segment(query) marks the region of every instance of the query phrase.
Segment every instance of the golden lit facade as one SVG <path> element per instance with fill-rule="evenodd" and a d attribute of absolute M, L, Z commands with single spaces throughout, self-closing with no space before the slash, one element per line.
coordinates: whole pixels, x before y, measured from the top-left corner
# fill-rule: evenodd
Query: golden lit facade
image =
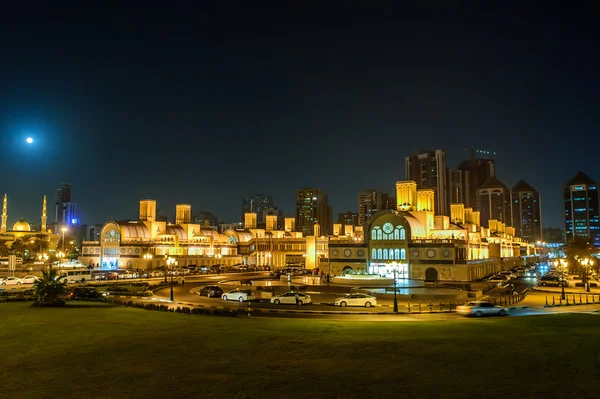
<path fill-rule="evenodd" d="M 333 235 L 322 235 L 319 223 L 315 223 L 312 235 L 303 236 L 303 232 L 295 231 L 294 218 L 286 218 L 283 230 L 277 229 L 276 215 L 266 220 L 266 228 L 257 228 L 257 214 L 252 212 L 245 213 L 243 228 L 232 228 L 219 233 L 214 229 L 189 222 L 190 205 L 176 205 L 176 224 L 156 220 L 156 202 L 152 200 L 140 200 L 140 221 L 110 222 L 104 224 L 99 241 L 83 241 L 81 261 L 85 265 L 97 265 L 103 269 L 129 268 L 152 269 L 163 266 L 165 255 L 178 258 L 179 266 L 209 266 L 220 264 L 230 266 L 240 264 L 265 266 L 281 268 L 291 265 L 302 265 L 307 269 L 319 268 L 321 273 L 339 276 L 346 270 L 387 275 L 395 269 L 398 277 L 424 280 L 473 281 L 520 264 L 523 255 L 534 255 L 534 247 L 514 236 L 514 229 L 494 220 L 486 227 L 480 226 L 480 214 L 461 204 L 450 204 L 450 216 L 435 215 L 433 189 L 417 190 L 416 182 L 396 183 L 397 210 L 383 210 L 373 214 L 363 232 L 363 226 L 333 225 Z"/>

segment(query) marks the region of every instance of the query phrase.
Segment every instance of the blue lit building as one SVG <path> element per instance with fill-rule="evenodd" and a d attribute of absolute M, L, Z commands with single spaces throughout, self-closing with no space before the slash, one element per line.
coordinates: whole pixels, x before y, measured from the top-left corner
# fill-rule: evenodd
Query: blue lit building
<path fill-rule="evenodd" d="M 512 205 L 512 226 L 515 228 L 517 236 L 529 242 L 535 242 L 543 240 L 542 233 L 541 198 L 538 191 L 522 179 L 511 189 Z"/>
<path fill-rule="evenodd" d="M 598 193 L 598 187 L 596 182 L 582 172 L 580 172 L 566 184 L 563 194 L 565 222 L 565 235 L 567 240 L 573 239 L 576 236 L 589 239 L 595 246 L 600 246 L 600 228 L 599 213 L 600 203 Z"/>

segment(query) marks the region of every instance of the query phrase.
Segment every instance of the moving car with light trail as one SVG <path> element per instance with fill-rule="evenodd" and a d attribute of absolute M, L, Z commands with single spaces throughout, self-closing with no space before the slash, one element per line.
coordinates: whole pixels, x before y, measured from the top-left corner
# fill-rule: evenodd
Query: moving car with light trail
<path fill-rule="evenodd" d="M 508 315 L 507 309 L 502 307 L 496 306 L 489 302 L 485 301 L 473 301 L 467 303 L 464 305 L 457 306 L 456 312 L 467 316 L 471 316 L 480 317 L 485 315 L 504 316 Z"/>

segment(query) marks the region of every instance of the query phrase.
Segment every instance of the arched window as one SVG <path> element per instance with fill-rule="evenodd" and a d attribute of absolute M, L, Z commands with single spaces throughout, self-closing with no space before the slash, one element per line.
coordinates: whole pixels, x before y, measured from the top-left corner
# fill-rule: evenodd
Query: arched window
<path fill-rule="evenodd" d="M 406 251 L 403 247 L 401 250 L 400 248 L 400 260 L 406 260 Z"/>
<path fill-rule="evenodd" d="M 374 247 L 372 250 L 372 259 L 377 259 L 377 251 Z"/>
<path fill-rule="evenodd" d="M 394 251 L 394 259 L 399 260 L 401 259 L 400 254 L 400 250 L 396 248 Z"/>
<path fill-rule="evenodd" d="M 377 250 L 377 259 L 383 259 L 382 250 L 381 248 Z"/>
<path fill-rule="evenodd" d="M 394 231 L 394 238 L 395 240 L 399 240 L 400 238 L 399 228 L 396 228 Z"/>
<path fill-rule="evenodd" d="M 383 249 L 383 259 L 386 260 L 388 259 L 388 249 Z"/>
<path fill-rule="evenodd" d="M 389 239 L 388 234 L 384 233 L 383 234 L 383 238 L 384 240 L 388 240 Z"/>
<path fill-rule="evenodd" d="M 406 239 L 405 236 L 405 229 L 401 227 L 400 230 L 400 238 L 401 240 L 405 240 Z"/>
<path fill-rule="evenodd" d="M 378 240 L 382 240 L 382 230 L 378 229 L 377 230 L 377 238 Z"/>
<path fill-rule="evenodd" d="M 371 238 L 372 240 L 376 240 L 377 239 L 376 235 L 377 237 L 377 230 L 375 229 L 373 229 L 371 233 Z"/>

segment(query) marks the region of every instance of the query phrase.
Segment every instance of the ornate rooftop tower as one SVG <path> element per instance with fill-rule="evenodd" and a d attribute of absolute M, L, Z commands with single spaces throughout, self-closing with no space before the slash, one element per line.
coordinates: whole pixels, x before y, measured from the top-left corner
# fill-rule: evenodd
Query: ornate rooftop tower
<path fill-rule="evenodd" d="M 46 195 L 44 195 L 43 200 L 43 204 L 41 218 L 41 233 L 46 232 L 47 228 L 47 202 Z"/>
<path fill-rule="evenodd" d="M 7 227 L 7 196 L 5 193 L 3 201 L 3 206 L 1 219 L 0 232 L 6 232 Z"/>

